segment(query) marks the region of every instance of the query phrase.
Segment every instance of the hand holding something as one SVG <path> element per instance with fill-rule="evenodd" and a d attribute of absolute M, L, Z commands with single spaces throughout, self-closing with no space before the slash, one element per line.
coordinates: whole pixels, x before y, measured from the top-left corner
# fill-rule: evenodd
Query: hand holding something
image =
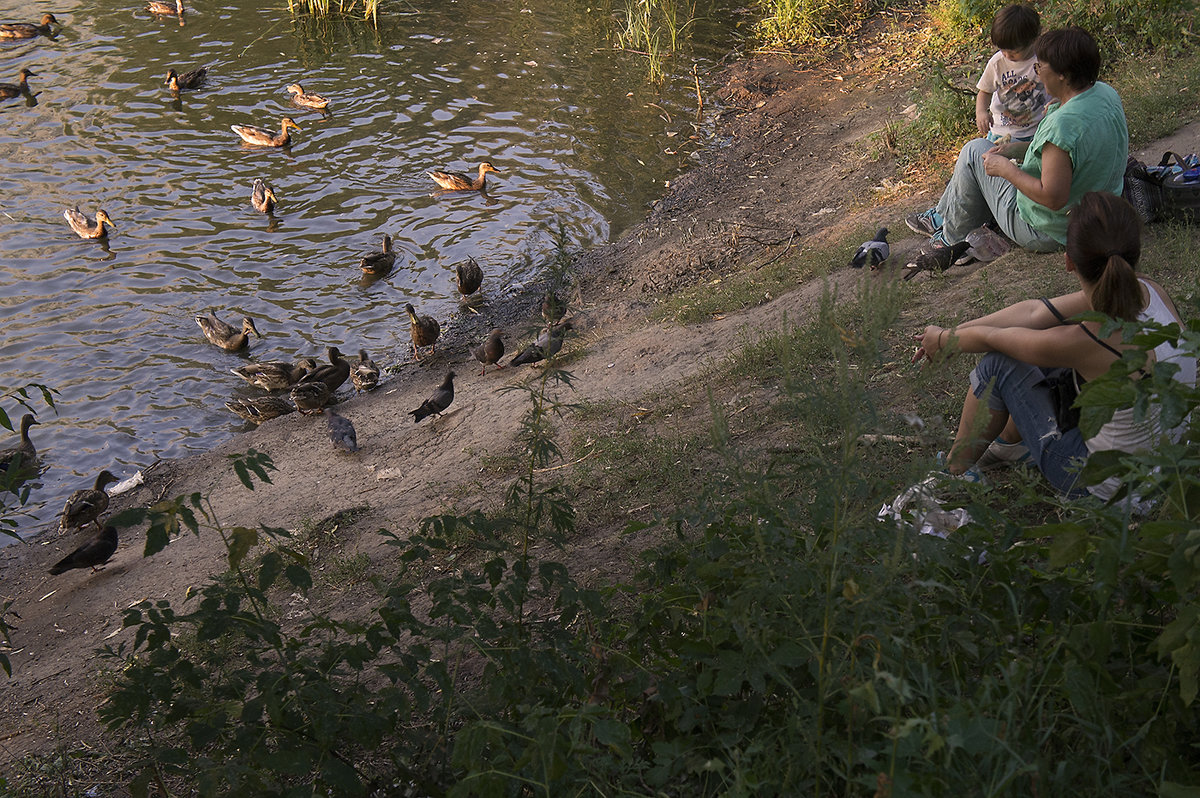
<path fill-rule="evenodd" d="M 1008 176 L 1021 169 L 1004 152 L 1004 147 L 998 146 L 983 154 L 983 161 L 986 175 L 1003 177 L 1012 181 Z"/>
<path fill-rule="evenodd" d="M 936 325 L 928 325 L 923 332 L 915 334 L 913 338 L 919 344 L 911 360 L 914 363 L 919 361 L 922 356 L 931 359 L 935 354 L 943 349 L 943 345 L 949 340 L 950 334 L 947 329 Z"/>

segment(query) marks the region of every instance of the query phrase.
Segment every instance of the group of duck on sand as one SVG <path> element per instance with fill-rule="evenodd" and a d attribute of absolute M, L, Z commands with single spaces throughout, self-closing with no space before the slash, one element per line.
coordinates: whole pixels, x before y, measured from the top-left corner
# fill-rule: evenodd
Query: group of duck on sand
<path fill-rule="evenodd" d="M 267 393 L 261 396 L 232 399 L 225 407 L 243 419 L 256 424 L 295 411 L 305 414 L 322 414 L 327 419 L 330 441 L 340 450 L 353 453 L 359 450 L 353 423 L 330 409 L 337 390 L 349 379 L 357 392 L 373 390 L 380 382 L 381 370 L 363 348 L 354 362 L 347 360 L 335 345 L 326 349 L 328 363 L 320 364 L 308 356 L 292 362 L 253 362 L 232 370 L 234 374 Z M 73 492 L 60 515 L 60 531 L 79 530 L 94 524 L 98 534 L 53 566 L 49 573 L 58 574 L 74 568 L 97 567 L 107 562 L 117 550 L 117 530 L 100 522 L 110 503 L 105 486 L 119 479 L 107 470 L 100 472 L 91 488 Z M 564 317 L 566 305 L 551 288 L 541 303 L 545 326 L 538 338 L 510 361 L 510 365 L 532 364 L 555 356 L 573 323 Z M 28 428 L 39 423 L 31 413 L 22 417 L 17 444 L 0 452 L 0 485 L 16 494 L 28 479 L 42 473 Z M 238 328 L 210 314 L 195 318 L 207 340 L 230 353 L 248 349 L 251 334 L 261 337 L 252 318 L 243 317 Z M 279 133 L 246 124 L 230 127 L 248 146 L 280 148 L 291 145 L 291 130 L 300 130 L 294 119 L 282 117 Z M 116 226 L 103 208 L 90 217 L 77 206 L 62 213 L 72 230 L 83 239 L 104 239 Z M 415 358 L 425 346 L 433 353 L 442 328 L 434 317 L 419 314 L 410 302 L 405 306 Z M 484 191 L 488 173 L 499 173 L 490 162 L 482 162 L 475 177 L 446 171 L 430 171 L 429 176 L 442 191 Z M 408 412 L 416 422 L 445 411 L 454 399 L 454 372 L 449 370 L 440 386 L 417 408 Z M 0 23 L 0 39 L 54 38 L 58 20 L 48 12 L 39 23 Z M 390 236 L 384 234 L 382 251 L 364 256 L 359 266 L 365 277 L 376 278 L 388 275 L 397 260 Z M 495 328 L 470 352 L 482 365 L 499 367 L 506 348 L 501 331 Z M 485 275 L 472 257 L 456 266 L 457 287 L 465 304 L 479 290 Z M 173 93 L 200 89 L 208 78 L 207 66 L 180 73 L 171 68 L 165 83 Z M 250 203 L 259 212 L 271 214 L 278 200 L 273 188 L 262 179 L 253 180 Z M 294 83 L 286 87 L 296 106 L 325 112 L 330 101 Z M 22 68 L 17 84 L 0 83 L 0 99 L 32 95 L 27 80 L 36 73 Z M 171 3 L 153 0 L 144 8 L 155 15 L 184 17 L 183 0 Z M 288 390 L 288 400 L 277 394 Z"/>

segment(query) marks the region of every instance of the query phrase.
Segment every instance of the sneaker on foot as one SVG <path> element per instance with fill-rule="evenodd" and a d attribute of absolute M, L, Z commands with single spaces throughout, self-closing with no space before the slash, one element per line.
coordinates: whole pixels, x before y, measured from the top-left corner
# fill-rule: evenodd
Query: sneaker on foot
<path fill-rule="evenodd" d="M 1008 443 L 997 439 L 992 442 L 977 462 L 976 467 L 981 471 L 991 470 L 998 467 L 1015 465 L 1028 462 L 1030 458 L 1030 453 L 1027 447 L 1022 443 Z"/>
<path fill-rule="evenodd" d="M 940 231 L 943 225 L 943 219 L 934 207 L 924 212 L 909 214 L 905 219 L 906 224 L 913 232 L 927 236 L 931 236 Z"/>

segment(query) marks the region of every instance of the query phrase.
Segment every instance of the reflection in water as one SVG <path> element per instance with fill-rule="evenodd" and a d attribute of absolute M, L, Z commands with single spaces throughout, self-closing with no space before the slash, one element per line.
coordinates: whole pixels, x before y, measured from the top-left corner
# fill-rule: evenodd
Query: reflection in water
<path fill-rule="evenodd" d="M 4 393 L 33 381 L 58 389 L 57 413 L 43 413 L 39 447 L 49 467 L 36 497 L 56 511 L 66 493 L 105 467 L 125 477 L 155 460 L 210 448 L 242 427 L 223 405 L 237 385 L 228 371 L 243 358 L 208 345 L 191 318 L 210 308 L 254 318 L 264 336 L 249 345 L 253 359 L 290 360 L 338 346 L 347 351 L 368 348 L 384 366 L 408 357 L 403 305 L 410 301 L 451 329 L 462 313 L 453 284 L 453 265 L 473 254 L 488 275 L 485 315 L 538 273 L 554 255 L 556 229 L 574 249 L 602 242 L 643 215 L 645 204 L 686 161 L 686 153 L 667 155 L 668 144 L 693 134 L 691 77 L 656 88 L 645 83 L 639 61 L 610 49 L 607 16 L 566 0 L 542 0 L 511 5 L 475 0 L 449 5 L 422 0 L 416 12 L 381 17 L 379 29 L 349 18 L 291 18 L 284 5 L 231 0 L 190 10 L 186 29 L 138 8 L 66 1 L 54 11 L 63 24 L 59 39 L 0 46 L 6 74 L 27 67 L 39 74 L 39 103 L 0 105 L 0 297 L 5 333 L 0 352 L 0 388 Z M 62 208 L 106 207 L 122 225 L 114 244 L 81 242 L 62 222 Z M 487 160 L 504 174 L 488 191 L 438 195 L 426 172 L 447 166 L 467 171 Z M 300 113 L 302 130 L 285 149 L 242 145 L 230 125 L 278 119 Z M 355 264 L 387 234 L 403 254 L 389 276 L 368 284 Z M 257 214 L 246 201 L 247 185 L 262 176 L 286 199 L 286 217 Z M 162 77 L 176 64 L 203 64 L 208 70 L 205 86 L 183 96 L 164 87 Z M 336 113 L 302 112 L 285 89 L 294 82 L 333 99 Z M 0 0 L 0 16 L 24 14 L 27 4 Z M 672 61 L 685 74 L 694 59 L 683 54 Z"/>

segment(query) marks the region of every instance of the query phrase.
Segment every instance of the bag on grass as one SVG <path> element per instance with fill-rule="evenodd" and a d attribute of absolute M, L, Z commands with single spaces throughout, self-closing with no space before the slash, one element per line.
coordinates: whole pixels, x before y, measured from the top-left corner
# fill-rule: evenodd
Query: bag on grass
<path fill-rule="evenodd" d="M 1168 150 L 1156 166 L 1149 166 L 1130 156 L 1127 162 L 1123 194 L 1146 223 L 1162 220 L 1190 223 L 1200 222 L 1200 158 L 1195 153 L 1184 156 Z"/>

